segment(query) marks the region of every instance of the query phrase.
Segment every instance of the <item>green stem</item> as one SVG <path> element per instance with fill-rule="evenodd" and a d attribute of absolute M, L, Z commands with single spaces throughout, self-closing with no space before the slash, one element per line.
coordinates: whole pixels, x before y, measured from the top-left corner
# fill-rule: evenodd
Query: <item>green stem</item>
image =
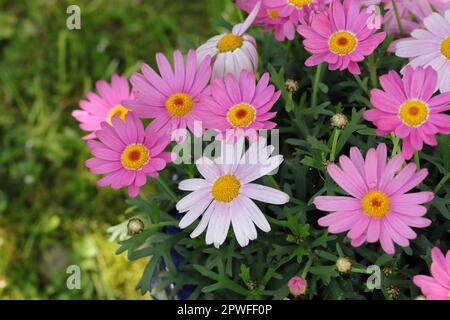
<path fill-rule="evenodd" d="M 318 87 L 319 85 L 321 73 L 323 65 L 324 64 L 319 64 L 316 69 L 315 77 L 314 79 L 312 96 L 311 101 L 311 105 L 313 108 L 317 106 Z"/>
<path fill-rule="evenodd" d="M 160 185 L 171 199 L 176 203 L 178 202 L 178 198 L 177 197 L 168 186 L 167 184 L 161 176 L 157 178 L 157 180 Z"/>
<path fill-rule="evenodd" d="M 239 8 L 238 6 L 235 6 L 240 22 L 243 22 L 244 20 L 244 18 L 242 12 Z"/>
<path fill-rule="evenodd" d="M 396 137 L 394 133 L 391 133 L 391 139 L 393 143 L 393 148 L 391 156 L 393 157 L 394 156 L 398 153 L 400 149 L 400 144 L 399 146 L 400 139 L 397 137 Z"/>
<path fill-rule="evenodd" d="M 374 58 L 374 55 L 370 55 L 368 61 L 368 65 L 369 73 L 373 89 L 378 87 L 378 78 L 377 74 L 376 65 Z"/>
<path fill-rule="evenodd" d="M 340 129 L 338 129 L 336 128 L 334 132 L 333 139 L 332 147 L 330 155 L 330 162 L 334 162 L 335 158 L 336 151 L 338 140 L 340 133 Z"/>
<path fill-rule="evenodd" d="M 420 169 L 420 159 L 418 151 L 415 151 L 414 154 L 414 159 L 416 166 L 416 170 Z"/>
<path fill-rule="evenodd" d="M 301 275 L 302 278 L 305 279 L 306 279 L 306 277 L 308 273 L 313 261 L 312 260 L 310 257 L 307 262 Z"/>
<path fill-rule="evenodd" d="M 353 267 L 351 271 L 357 273 L 368 274 L 367 270 L 361 268 L 357 268 Z"/>
<path fill-rule="evenodd" d="M 404 35 L 404 29 L 401 20 L 397 4 L 396 5 L 396 1 L 393 0 L 392 3 L 394 10 L 397 22 L 399 29 L 401 37 L 402 36 Z"/>
<path fill-rule="evenodd" d="M 446 174 L 440 181 L 437 185 L 434 190 L 434 193 L 437 194 L 438 192 L 450 178 L 450 172 Z"/>

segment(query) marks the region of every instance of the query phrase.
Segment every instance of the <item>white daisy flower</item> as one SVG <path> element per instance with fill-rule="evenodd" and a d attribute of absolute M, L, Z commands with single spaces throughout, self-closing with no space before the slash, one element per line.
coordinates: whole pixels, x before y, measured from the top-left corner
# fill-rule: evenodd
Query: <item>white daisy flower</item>
<path fill-rule="evenodd" d="M 189 179 L 182 181 L 179 185 L 179 189 L 193 192 L 183 198 L 178 202 L 176 207 L 179 212 L 186 212 L 179 224 L 179 228 L 185 228 L 194 222 L 197 218 L 202 217 L 200 222 L 191 234 L 192 238 L 199 236 L 206 229 L 206 244 L 213 244 L 217 248 L 224 242 L 231 224 L 238 243 L 243 247 L 247 245 L 249 241 L 257 238 L 257 233 L 255 225 L 265 232 L 270 231 L 270 226 L 264 215 L 252 199 L 272 204 L 286 204 L 289 200 L 289 196 L 285 193 L 276 189 L 257 184 L 251 182 L 271 172 L 279 167 L 283 160 L 283 155 L 270 156 L 275 148 L 271 145 L 267 146 L 263 137 L 256 142 L 253 142 L 244 155 L 244 139 L 240 139 L 236 144 L 221 143 L 221 155 L 213 160 L 205 157 L 200 158 L 196 164 L 198 170 L 204 179 Z"/>
<path fill-rule="evenodd" d="M 241 70 L 245 69 L 251 72 L 255 73 L 258 67 L 258 56 L 256 42 L 254 38 L 245 32 L 253 22 L 257 15 L 261 4 L 258 2 L 252 11 L 244 22 L 234 26 L 231 33 L 224 33 L 211 38 L 197 49 L 197 60 L 199 64 L 209 55 L 212 59 L 213 68 L 212 77 L 218 76 L 222 78 L 228 73 L 232 73 L 238 78 L 240 75 Z"/>
<path fill-rule="evenodd" d="M 417 29 L 411 32 L 411 37 L 399 41 L 396 46 L 396 55 L 400 57 L 410 58 L 410 65 L 414 68 L 419 66 L 426 67 L 430 66 L 438 72 L 438 87 L 442 93 L 450 91 L 450 10 L 446 10 L 445 17 L 437 13 L 433 13 L 423 20 L 426 29 Z"/>

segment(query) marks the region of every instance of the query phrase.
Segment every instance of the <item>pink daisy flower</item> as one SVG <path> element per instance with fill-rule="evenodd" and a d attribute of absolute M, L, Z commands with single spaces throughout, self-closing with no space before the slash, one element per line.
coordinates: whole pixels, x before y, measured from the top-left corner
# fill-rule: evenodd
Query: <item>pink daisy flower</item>
<path fill-rule="evenodd" d="M 358 63 L 364 60 L 364 57 L 373 53 L 373 52 L 385 38 L 386 34 L 383 32 L 375 34 L 376 29 L 368 27 L 368 21 L 372 15 L 365 10 L 361 11 L 359 1 L 353 0 L 345 0 L 343 4 L 339 1 L 334 1 L 326 12 L 315 15 L 310 26 L 300 25 L 297 30 L 305 39 L 303 42 L 305 49 L 314 54 L 304 62 L 306 66 L 314 66 L 324 62 L 329 63 L 329 70 L 343 70 L 348 69 L 351 73 L 356 75 L 361 73 Z"/>
<path fill-rule="evenodd" d="M 277 10 L 273 10 L 266 7 L 263 2 L 261 6 L 257 16 L 253 23 L 254 25 L 259 26 L 263 26 L 262 32 L 273 32 L 276 40 L 280 42 L 286 40 L 284 39 L 293 40 L 295 37 L 295 28 L 293 24 L 288 17 L 280 17 L 280 12 Z M 249 13 L 250 13 L 256 4 L 259 0 L 237 0 L 236 3 L 239 7 Z"/>
<path fill-rule="evenodd" d="M 101 122 L 106 121 L 111 124 L 111 120 L 113 116 L 118 115 L 123 121 L 128 111 L 130 110 L 123 106 L 123 100 L 133 99 L 132 93 L 130 92 L 127 78 L 117 75 L 113 75 L 112 78 L 111 85 L 102 80 L 96 82 L 96 87 L 99 93 L 99 95 L 89 91 L 86 95 L 89 100 L 81 100 L 79 103 L 81 110 L 74 110 L 71 115 L 80 122 L 80 128 L 91 133 L 85 136 L 84 139 L 91 139 L 95 138 L 95 131 L 102 129 L 100 127 Z"/>
<path fill-rule="evenodd" d="M 441 92 L 445 92 L 450 91 L 450 10 L 446 10 L 445 17 L 435 13 L 430 15 L 423 20 L 426 29 L 418 29 L 413 31 L 410 38 L 403 39 L 397 42 L 396 47 L 396 55 L 402 57 L 411 59 L 409 65 L 413 67 L 421 66 L 426 67 L 431 66 L 438 74 L 438 86 Z"/>
<path fill-rule="evenodd" d="M 325 8 L 325 4 L 329 2 L 329 0 L 317 0 L 291 1 L 286 0 L 277 2 L 268 0 L 262 2 L 261 7 L 255 20 L 253 23 L 254 25 L 263 26 L 263 32 L 273 32 L 276 40 L 281 42 L 286 39 L 291 40 L 295 39 L 296 28 L 299 23 L 309 23 L 314 14 Z M 251 11 L 259 0 L 237 0 L 237 5 L 242 9 L 248 12 Z M 283 17 L 282 12 L 286 13 Z"/>
<path fill-rule="evenodd" d="M 433 192 L 406 193 L 422 182 L 428 174 L 427 169 L 422 169 L 417 172 L 414 162 L 401 169 L 405 159 L 400 154 L 387 162 L 387 150 L 385 144 L 380 144 L 377 149 L 371 148 L 364 159 L 359 149 L 355 147 L 351 148 L 350 157 L 341 156 L 339 160 L 340 167 L 334 164 L 329 164 L 327 170 L 332 179 L 350 196 L 319 196 L 314 199 L 314 203 L 319 210 L 333 212 L 318 221 L 319 225 L 327 227 L 330 233 L 339 233 L 348 231 L 347 235 L 351 240 L 352 246 L 356 247 L 367 241 L 371 243 L 379 241 L 384 251 L 389 254 L 395 254 L 394 242 L 403 247 L 409 247 L 409 240 L 416 238 L 416 234 L 410 227 L 417 227 L 422 228 L 430 225 L 432 221 L 423 217 L 428 210 L 422 204 L 433 200 Z"/>
<path fill-rule="evenodd" d="M 431 250 L 432 261 L 431 268 L 432 277 L 423 275 L 418 275 L 414 276 L 413 281 L 415 285 L 419 287 L 428 300 L 450 300 L 450 249 L 447 253 L 446 256 L 436 247 Z"/>
<path fill-rule="evenodd" d="M 89 148 L 94 157 L 86 161 L 86 165 L 94 174 L 107 174 L 97 182 L 98 186 L 103 187 L 111 185 L 113 189 L 118 189 L 124 187 L 128 187 L 128 192 L 130 197 L 135 197 L 139 194 L 139 189 L 146 183 L 148 175 L 154 178 L 158 177 L 158 171 L 163 170 L 167 163 L 171 162 L 171 153 L 163 151 L 170 142 L 170 136 L 159 136 L 149 127 L 145 130 L 140 120 L 132 113 L 128 113 L 125 117 L 125 122 L 121 120 L 117 115 L 112 118 L 112 126 L 106 122 L 101 122 L 101 130 L 96 132 L 96 136 L 101 141 L 92 140 L 88 141 Z"/>
<path fill-rule="evenodd" d="M 247 151 L 243 155 L 244 147 L 244 139 L 240 139 L 235 145 L 222 142 L 220 156 L 212 160 L 203 156 L 197 162 L 197 168 L 203 178 L 188 179 L 183 181 L 179 184 L 179 189 L 192 192 L 177 203 L 176 207 L 179 212 L 187 212 L 180 221 L 179 227 L 184 229 L 202 215 L 202 219 L 191 234 L 193 238 L 199 236 L 206 228 L 206 244 L 213 244 L 218 248 L 226 239 L 231 224 L 237 241 L 244 248 L 250 241 L 257 238 L 257 233 L 255 225 L 265 232 L 270 232 L 270 226 L 264 215 L 252 199 L 271 204 L 286 204 L 289 200 L 289 196 L 285 193 L 276 189 L 257 184 L 251 182 L 271 172 L 279 167 L 283 160 L 283 155 L 270 156 L 274 150 L 274 146 L 267 146 L 262 139 L 251 144 Z"/>
<path fill-rule="evenodd" d="M 374 123 L 377 128 L 377 135 L 385 135 L 391 132 L 395 132 L 396 136 L 403 139 L 402 153 L 405 159 L 411 159 L 415 150 L 422 150 L 424 143 L 433 146 L 438 145 L 435 137 L 436 133 L 450 134 L 450 116 L 442 113 L 450 109 L 450 92 L 432 97 L 436 90 L 437 74 L 430 66 L 426 69 L 419 67 L 415 70 L 406 66 L 403 79 L 394 71 L 380 77 L 381 86 L 384 90 L 376 89 L 371 90 L 371 102 L 375 108 L 367 111 L 363 114 L 365 119 Z"/>
<path fill-rule="evenodd" d="M 233 74 L 228 74 L 224 81 L 220 78 L 214 78 L 210 90 L 210 95 L 202 97 L 202 116 L 205 128 L 217 130 L 220 134 L 219 139 L 226 137 L 227 141 L 235 138 L 242 134 L 246 135 L 253 140 L 257 138 L 257 130 L 272 129 L 276 127 L 276 123 L 269 120 L 276 116 L 276 112 L 269 112 L 281 95 L 281 91 L 275 91 L 274 85 L 269 85 L 269 74 L 265 72 L 258 83 L 253 73 L 243 70 L 238 81 Z"/>
<path fill-rule="evenodd" d="M 182 55 L 180 51 L 175 51 L 173 55 L 174 61 L 174 71 L 165 56 L 161 53 L 156 53 L 156 60 L 161 76 L 156 73 L 151 67 L 144 63 L 141 68 L 142 74 L 136 73 L 132 74 L 131 81 L 136 97 L 134 101 L 129 100 L 124 102 L 125 106 L 133 110 L 136 115 L 142 118 L 149 118 L 153 119 L 150 125 L 151 130 L 163 134 L 172 134 L 174 130 L 189 128 L 195 135 L 202 135 L 202 130 L 194 130 L 194 122 L 202 120 L 199 116 L 198 104 L 202 96 L 208 92 L 208 84 L 211 74 L 210 58 L 206 57 L 197 68 L 197 59 L 195 51 L 189 50 L 185 64 Z"/>

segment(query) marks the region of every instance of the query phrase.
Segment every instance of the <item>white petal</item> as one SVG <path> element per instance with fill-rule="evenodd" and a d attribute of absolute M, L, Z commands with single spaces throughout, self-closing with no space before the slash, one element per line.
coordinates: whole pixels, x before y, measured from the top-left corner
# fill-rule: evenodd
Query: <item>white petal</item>
<path fill-rule="evenodd" d="M 212 210 L 211 216 L 208 225 L 206 235 L 206 244 L 211 244 L 214 242 L 215 234 L 215 226 L 217 223 L 218 217 L 220 216 L 222 208 L 222 204 L 214 201 L 215 205 L 215 206 Z"/>
<path fill-rule="evenodd" d="M 267 220 L 264 215 L 259 208 L 253 201 L 248 198 L 244 196 L 241 196 L 234 201 L 240 201 L 242 210 L 246 213 L 259 228 L 265 232 L 269 232 L 271 229 L 269 224 Z"/>
<path fill-rule="evenodd" d="M 241 211 L 237 205 L 238 203 L 235 201 L 230 202 L 231 220 L 233 229 L 236 239 L 241 247 L 248 245 L 249 241 L 249 240 L 244 230 L 245 225 L 244 227 L 243 219 L 239 219 L 242 215 Z M 249 222 L 253 224 L 251 221 Z"/>
<path fill-rule="evenodd" d="M 210 159 L 206 157 L 201 157 L 196 161 L 196 165 L 198 170 L 203 177 L 208 181 L 210 182 L 214 182 L 220 175 L 220 171 L 216 164 Z"/>
<path fill-rule="evenodd" d="M 258 14 L 261 5 L 261 1 L 258 1 L 255 6 L 250 13 L 243 23 L 236 24 L 232 29 L 232 33 L 237 35 L 241 35 L 246 32 L 246 31 L 251 25 L 255 19 Z"/>
<path fill-rule="evenodd" d="M 279 205 L 287 203 L 289 200 L 289 195 L 279 190 L 261 185 L 249 183 L 241 187 L 240 193 L 252 199 L 267 203 L 275 204 L 279 204 Z"/>
<path fill-rule="evenodd" d="M 204 213 L 200 222 L 194 230 L 190 235 L 191 238 L 194 238 L 200 235 L 206 228 L 207 227 L 211 217 L 216 205 L 216 203 L 217 202 L 213 201 Z"/>
<path fill-rule="evenodd" d="M 442 16 L 437 13 L 433 13 L 427 17 L 423 19 L 423 22 L 427 29 L 433 33 L 443 38 L 444 40 L 450 33 L 450 26 Z"/>
<path fill-rule="evenodd" d="M 195 178 L 193 179 L 188 179 L 180 182 L 178 187 L 180 190 L 187 191 L 194 191 L 202 188 L 211 187 L 211 183 L 207 181 L 204 179 Z"/>
<path fill-rule="evenodd" d="M 208 189 L 201 189 L 203 190 L 198 190 L 191 193 L 184 197 L 177 203 L 176 208 L 179 212 L 185 212 L 191 209 L 196 203 L 205 198 L 208 197 L 212 199 L 210 194 L 210 190 Z"/>
<path fill-rule="evenodd" d="M 217 219 L 214 230 L 214 247 L 219 248 L 221 244 L 225 241 L 229 228 L 231 220 L 230 207 L 231 206 L 227 203 L 228 204 L 222 204 L 221 207 L 222 207 L 219 213 L 218 214 Z"/>
<path fill-rule="evenodd" d="M 216 60 L 214 62 L 212 75 L 213 79 L 215 77 L 224 78 L 225 72 L 225 59 L 226 55 L 223 53 L 218 53 Z"/>
<path fill-rule="evenodd" d="M 279 167 L 283 160 L 283 155 L 277 155 L 270 158 L 265 162 L 257 165 L 252 165 L 246 170 L 240 173 L 240 181 L 245 184 L 266 175 L 274 170 Z"/>
<path fill-rule="evenodd" d="M 183 217 L 180 221 L 178 226 L 182 229 L 186 228 L 188 226 L 194 222 L 200 215 L 202 215 L 209 205 L 211 203 L 212 199 L 211 197 L 205 197 L 195 204 Z"/>

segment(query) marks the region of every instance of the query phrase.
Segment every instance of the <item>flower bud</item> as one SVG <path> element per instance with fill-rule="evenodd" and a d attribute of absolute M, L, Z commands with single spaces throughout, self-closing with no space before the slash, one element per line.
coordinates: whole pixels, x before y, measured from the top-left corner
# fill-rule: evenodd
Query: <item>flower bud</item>
<path fill-rule="evenodd" d="M 331 122 L 331 126 L 336 128 L 341 129 L 345 127 L 348 123 L 348 118 L 344 114 L 338 113 L 334 115 L 333 115 L 330 121 Z"/>
<path fill-rule="evenodd" d="M 352 268 L 352 264 L 351 260 L 347 257 L 339 257 L 336 262 L 336 267 L 339 272 L 344 274 L 349 273 L 351 272 Z"/>
<path fill-rule="evenodd" d="M 288 282 L 288 287 L 290 292 L 294 297 L 298 297 L 305 294 L 307 289 L 307 282 L 304 278 L 297 276 L 293 276 Z"/>
<path fill-rule="evenodd" d="M 391 286 L 392 287 L 388 288 L 387 293 L 390 298 L 395 299 L 399 296 L 400 292 L 400 291 L 397 287 Z"/>
<path fill-rule="evenodd" d="M 144 224 L 143 221 L 138 218 L 133 218 L 129 220 L 127 225 L 128 233 L 132 235 L 138 234 L 142 232 L 144 228 Z"/>
<path fill-rule="evenodd" d="M 296 93 L 294 92 L 298 91 L 299 87 L 298 81 L 291 79 L 287 79 L 285 83 L 286 90 L 291 91 L 289 92 Z"/>

